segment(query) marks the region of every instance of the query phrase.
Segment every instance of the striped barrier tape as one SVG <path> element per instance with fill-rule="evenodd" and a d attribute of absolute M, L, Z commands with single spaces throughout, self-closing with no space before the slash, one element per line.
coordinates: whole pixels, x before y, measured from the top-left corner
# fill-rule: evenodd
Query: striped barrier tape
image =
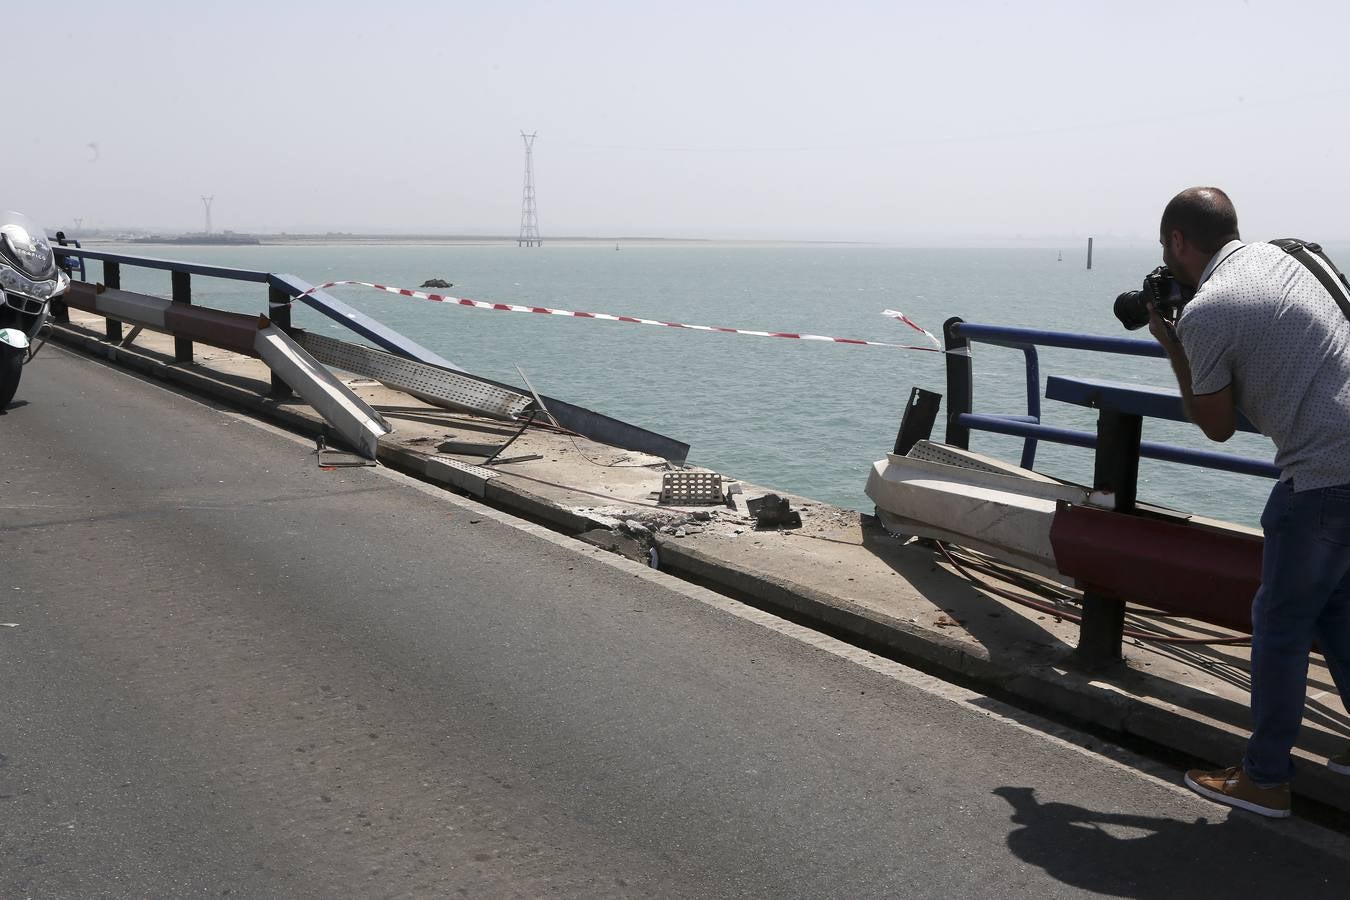
<path fill-rule="evenodd" d="M 934 335 L 921 327 L 902 312 L 888 309 L 881 314 L 894 319 L 923 334 L 932 342 L 933 346 L 920 346 L 800 333 L 754 330 L 661 321 L 631 316 L 489 302 L 448 296 L 360 281 L 334 281 L 312 287 L 286 303 L 272 303 L 272 307 L 285 307 L 316 291 L 338 286 L 361 286 L 406 297 L 469 307 L 501 311 L 533 313 L 678 328 L 697 331 L 726 333 L 778 338 L 828 342 L 930 352 L 942 352 L 942 344 Z"/>

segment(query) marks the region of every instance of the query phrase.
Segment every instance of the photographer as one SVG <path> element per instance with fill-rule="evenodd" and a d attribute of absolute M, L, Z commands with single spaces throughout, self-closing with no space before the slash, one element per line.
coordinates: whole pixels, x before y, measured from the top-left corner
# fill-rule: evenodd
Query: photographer
<path fill-rule="evenodd" d="M 1290 809 L 1291 754 L 1301 723 L 1307 687 L 1308 658 L 1314 639 L 1323 653 L 1344 703 L 1350 706 L 1350 321 L 1327 285 L 1340 288 L 1330 277 L 1322 278 L 1292 254 L 1269 243 L 1241 243 L 1235 210 L 1227 195 L 1215 187 L 1184 190 L 1169 202 L 1162 215 L 1160 236 L 1165 264 L 1182 288 L 1195 292 L 1174 325 L 1149 303 L 1149 328 L 1171 359 L 1189 417 L 1214 441 L 1226 441 L 1235 431 L 1237 408 L 1275 444 L 1280 475 L 1260 520 L 1265 535 L 1261 585 L 1253 602 L 1252 689 L 1253 732 L 1241 764 L 1224 770 L 1187 772 L 1185 784 L 1206 797 L 1267 816 L 1286 817 Z M 1328 762 L 1337 773 L 1350 774 L 1350 751 Z"/>

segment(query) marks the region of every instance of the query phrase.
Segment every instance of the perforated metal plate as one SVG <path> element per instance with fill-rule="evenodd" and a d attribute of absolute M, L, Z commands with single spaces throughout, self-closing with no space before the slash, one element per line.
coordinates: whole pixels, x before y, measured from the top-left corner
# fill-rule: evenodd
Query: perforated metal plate
<path fill-rule="evenodd" d="M 486 496 L 486 486 L 489 481 L 498 477 L 499 473 L 490 469 L 446 457 L 438 456 L 427 459 L 426 473 L 431 479 L 453 485 L 475 496 L 482 497 Z"/>
<path fill-rule="evenodd" d="M 1055 479 L 967 450 L 927 440 L 920 440 L 911 449 L 908 458 L 1002 475 L 1011 475 L 1055 484 Z"/>
<path fill-rule="evenodd" d="M 721 474 L 693 472 L 668 472 L 663 475 L 659 503 L 673 505 L 695 505 L 718 504 L 723 503 L 722 480 Z"/>
<path fill-rule="evenodd" d="M 298 337 L 298 342 L 313 356 L 326 365 L 376 380 L 388 387 L 405 392 L 436 405 L 500 419 L 513 419 L 532 402 L 529 395 L 488 384 L 448 370 L 379 350 L 321 335 L 306 332 Z"/>

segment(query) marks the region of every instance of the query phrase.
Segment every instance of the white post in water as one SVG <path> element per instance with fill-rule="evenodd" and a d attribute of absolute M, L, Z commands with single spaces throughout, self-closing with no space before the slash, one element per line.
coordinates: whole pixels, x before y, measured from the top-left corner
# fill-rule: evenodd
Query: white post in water
<path fill-rule="evenodd" d="M 1087 269 L 1091 271 L 1092 265 L 1093 238 L 1089 237 L 1088 241 L 1087 256 Z"/>

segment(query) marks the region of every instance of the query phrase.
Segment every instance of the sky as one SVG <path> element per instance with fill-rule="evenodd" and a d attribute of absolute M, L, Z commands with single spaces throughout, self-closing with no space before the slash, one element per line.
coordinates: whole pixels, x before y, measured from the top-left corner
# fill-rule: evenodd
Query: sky
<path fill-rule="evenodd" d="M 1222 186 L 1233 197 L 1247 238 L 1293 235 L 1326 241 L 1350 239 L 1350 3 L 1229 0 L 1110 2 L 797 2 L 414 2 L 410 0 L 190 4 L 157 0 L 6 5 L 7 135 L 0 145 L 0 207 L 21 210 L 49 227 L 201 230 L 203 195 L 212 195 L 215 229 L 515 235 L 520 225 L 524 154 L 520 131 L 538 132 L 533 155 L 541 235 L 872 241 L 912 244 L 1025 241 L 1084 237 L 1155 240 L 1160 209 L 1175 192 L 1198 183 Z"/>

